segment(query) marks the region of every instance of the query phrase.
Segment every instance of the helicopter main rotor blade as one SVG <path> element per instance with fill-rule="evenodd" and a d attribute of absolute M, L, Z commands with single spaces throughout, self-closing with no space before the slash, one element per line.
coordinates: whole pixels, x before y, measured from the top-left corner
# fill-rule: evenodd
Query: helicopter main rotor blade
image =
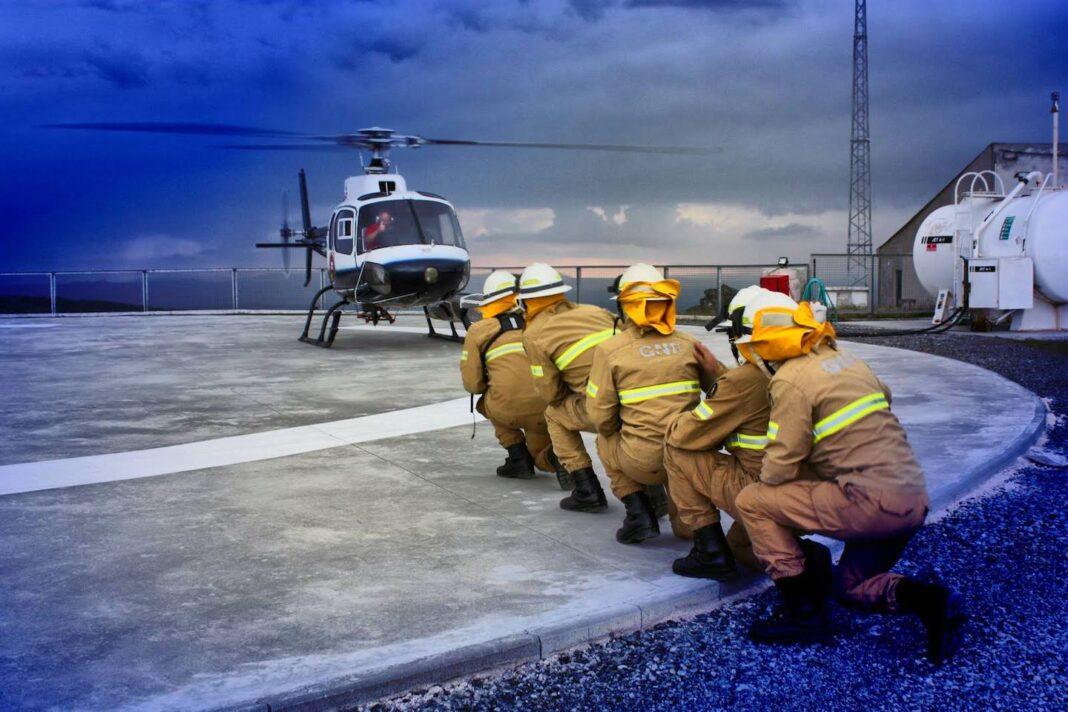
<path fill-rule="evenodd" d="M 709 154 L 721 152 L 721 148 L 694 147 L 682 146 L 642 146 L 607 144 L 581 144 L 529 142 L 489 141 L 422 138 L 421 142 L 425 145 L 492 147 L 532 148 L 575 150 L 587 150 L 632 153 L 663 154 Z"/>
<path fill-rule="evenodd" d="M 292 138 L 300 138 L 306 136 L 294 132 L 255 127 L 224 124 L 185 122 L 85 122 L 81 123 L 66 123 L 44 124 L 41 128 L 87 130 L 173 134 L 209 135 Z"/>
<path fill-rule="evenodd" d="M 211 146 L 215 148 L 229 150 L 274 151 L 348 151 L 361 149 L 364 147 L 344 144 L 226 144 Z"/>

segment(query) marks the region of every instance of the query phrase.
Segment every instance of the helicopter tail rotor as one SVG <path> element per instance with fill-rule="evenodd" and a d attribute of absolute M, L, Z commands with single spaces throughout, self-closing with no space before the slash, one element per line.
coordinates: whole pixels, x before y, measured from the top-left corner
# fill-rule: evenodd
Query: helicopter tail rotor
<path fill-rule="evenodd" d="M 325 227 L 317 227 L 312 224 L 305 172 L 302 168 L 298 173 L 301 205 L 301 229 L 290 228 L 289 218 L 288 193 L 283 191 L 283 217 L 280 232 L 281 242 L 273 243 L 256 243 L 257 248 L 283 248 L 283 265 L 288 275 L 290 264 L 288 253 L 288 249 L 302 249 L 306 250 L 304 287 L 311 283 L 313 254 L 326 255 L 325 239 L 329 230 Z"/>
<path fill-rule="evenodd" d="M 289 217 L 289 210 L 288 191 L 283 190 L 282 195 L 282 224 L 280 234 L 283 242 L 287 247 L 294 233 L 290 226 Z M 283 271 L 285 276 L 288 277 L 290 273 L 290 254 L 289 249 L 283 249 L 282 253 Z"/>

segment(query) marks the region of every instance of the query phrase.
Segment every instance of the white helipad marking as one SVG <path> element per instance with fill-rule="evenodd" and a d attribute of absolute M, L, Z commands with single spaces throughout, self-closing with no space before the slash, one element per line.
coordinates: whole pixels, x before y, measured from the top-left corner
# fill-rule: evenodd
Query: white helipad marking
<path fill-rule="evenodd" d="M 51 328 L 57 325 L 53 323 L 25 323 L 21 324 L 17 323 L 10 323 L 8 324 L 0 324 L 0 329 L 9 329 L 32 328 Z"/>
<path fill-rule="evenodd" d="M 108 454 L 0 466 L 0 495 L 163 475 L 275 458 L 446 428 L 470 423 L 469 401 L 466 397 L 422 406 L 355 418 L 156 448 Z"/>

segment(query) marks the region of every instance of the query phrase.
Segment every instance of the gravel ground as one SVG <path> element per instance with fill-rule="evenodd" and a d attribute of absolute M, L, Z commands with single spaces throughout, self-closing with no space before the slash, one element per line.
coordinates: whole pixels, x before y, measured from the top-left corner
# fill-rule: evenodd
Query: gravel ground
<path fill-rule="evenodd" d="M 958 654 L 941 669 L 932 668 L 922 655 L 922 627 L 912 618 L 833 611 L 839 636 L 829 645 L 776 647 L 754 646 L 746 638 L 747 625 L 776 601 L 772 591 L 685 621 L 674 621 L 492 676 L 419 691 L 365 708 L 371 710 L 404 709 L 777 709 L 1001 709 L 1068 710 L 1068 542 L 1068 471 L 1027 465 L 1018 467 L 1005 484 L 983 497 L 968 501 L 915 536 L 897 570 L 923 576 L 936 575 L 962 595 L 970 618 Z M 962 335 L 880 337 L 875 343 L 939 354 L 980 365 L 1016 381 L 1047 399 L 1056 414 L 1068 412 L 1068 342 L 1023 342 Z M 1068 419 L 1059 416 L 1046 446 L 1068 451 Z"/>

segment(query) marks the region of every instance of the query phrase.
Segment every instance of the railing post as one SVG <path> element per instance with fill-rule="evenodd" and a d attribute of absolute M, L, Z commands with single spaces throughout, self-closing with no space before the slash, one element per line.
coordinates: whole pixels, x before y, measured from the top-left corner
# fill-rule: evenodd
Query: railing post
<path fill-rule="evenodd" d="M 142 313 L 147 312 L 148 300 L 148 270 L 141 270 L 142 292 Z"/>
<path fill-rule="evenodd" d="M 724 308 L 723 301 L 723 291 L 722 270 L 722 266 L 717 265 L 716 270 L 717 296 L 716 313 L 723 313 Z"/>
<path fill-rule="evenodd" d="M 57 315 L 56 275 L 55 272 L 50 272 L 49 275 L 50 299 L 50 311 L 52 316 Z"/>
<path fill-rule="evenodd" d="M 664 267 L 663 265 L 663 275 L 665 279 L 669 278 L 670 267 L 669 265 L 665 265 Z"/>
<path fill-rule="evenodd" d="M 232 268 L 231 272 L 232 300 L 232 310 L 237 311 L 239 303 L 238 288 L 238 272 L 237 268 Z"/>
<path fill-rule="evenodd" d="M 575 302 L 581 302 L 581 282 L 582 266 L 576 266 L 576 279 L 575 298 Z"/>

